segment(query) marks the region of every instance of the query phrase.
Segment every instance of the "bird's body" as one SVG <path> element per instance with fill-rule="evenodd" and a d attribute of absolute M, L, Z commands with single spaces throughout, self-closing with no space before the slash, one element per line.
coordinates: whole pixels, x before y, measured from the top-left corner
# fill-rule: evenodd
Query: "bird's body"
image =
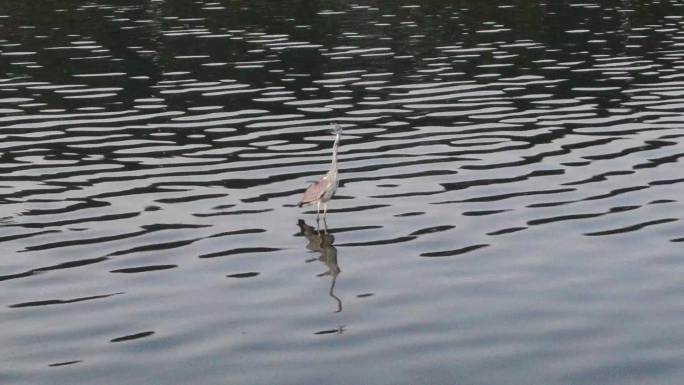
<path fill-rule="evenodd" d="M 317 221 L 320 216 L 320 206 L 323 205 L 324 209 L 324 220 L 327 213 L 328 202 L 332 199 L 339 185 L 339 176 L 337 168 L 337 157 L 339 142 L 342 130 L 340 126 L 336 124 L 334 127 L 335 139 L 333 147 L 333 152 L 331 165 L 329 171 L 317 181 L 311 184 L 304 193 L 299 203 L 299 207 L 312 204 L 316 204 L 317 208 Z"/>

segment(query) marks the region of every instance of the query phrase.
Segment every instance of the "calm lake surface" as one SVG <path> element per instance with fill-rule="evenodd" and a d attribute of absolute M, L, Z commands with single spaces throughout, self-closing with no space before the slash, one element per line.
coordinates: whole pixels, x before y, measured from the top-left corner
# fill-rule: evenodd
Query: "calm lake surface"
<path fill-rule="evenodd" d="M 1 384 L 647 384 L 684 383 L 684 201 L 684 1 L 383 1 L 22 1 L 0 0 L 0 375 Z M 340 155 L 341 185 L 327 215 L 328 232 L 316 231 L 315 210 L 295 207 L 305 187 L 328 169 L 333 136 L 328 132 L 332 121 L 344 126 Z"/>

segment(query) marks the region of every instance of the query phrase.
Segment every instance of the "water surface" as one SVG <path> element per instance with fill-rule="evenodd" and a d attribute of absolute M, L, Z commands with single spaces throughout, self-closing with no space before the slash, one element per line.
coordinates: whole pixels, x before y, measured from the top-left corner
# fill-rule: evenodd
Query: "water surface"
<path fill-rule="evenodd" d="M 49 4 L 0 0 L 0 299 L 2 384 L 605 384 L 680 383 L 684 375 L 684 317 L 682 280 L 684 113 L 684 7 L 682 0 L 581 2 L 365 1 L 63 1 Z M 345 127 L 340 156 L 341 185 L 328 213 L 327 232 L 316 230 L 315 212 L 295 206 L 305 187 L 328 169 L 332 139 L 328 126 L 334 121 Z"/>

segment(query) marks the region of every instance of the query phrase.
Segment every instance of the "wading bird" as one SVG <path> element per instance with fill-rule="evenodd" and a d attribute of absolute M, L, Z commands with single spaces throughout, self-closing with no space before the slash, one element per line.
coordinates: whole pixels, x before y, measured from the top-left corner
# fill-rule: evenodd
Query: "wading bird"
<path fill-rule="evenodd" d="M 323 203 L 324 212 L 323 215 L 324 223 L 326 218 L 328 203 L 335 193 L 339 183 L 337 165 L 337 157 L 340 138 L 342 131 L 342 127 L 335 123 L 332 132 L 335 136 L 333 147 L 332 161 L 329 171 L 317 181 L 311 184 L 304 193 L 299 203 L 299 207 L 312 204 L 316 204 L 317 210 L 317 224 L 320 219 L 320 207 Z"/>

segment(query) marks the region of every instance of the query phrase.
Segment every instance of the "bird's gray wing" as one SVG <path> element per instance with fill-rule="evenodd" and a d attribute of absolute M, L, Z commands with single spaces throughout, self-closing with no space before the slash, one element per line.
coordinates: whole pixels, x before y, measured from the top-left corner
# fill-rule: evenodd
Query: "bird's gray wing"
<path fill-rule="evenodd" d="M 301 206 L 308 203 L 314 202 L 322 197 L 326 189 L 326 185 L 324 177 L 313 183 L 307 188 L 302 197 L 299 204 Z"/>

